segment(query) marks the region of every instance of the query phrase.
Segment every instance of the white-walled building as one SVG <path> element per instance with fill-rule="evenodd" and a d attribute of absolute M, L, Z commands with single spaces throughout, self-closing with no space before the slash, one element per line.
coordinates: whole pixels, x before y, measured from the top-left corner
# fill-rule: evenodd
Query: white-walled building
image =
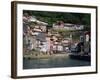
<path fill-rule="evenodd" d="M 58 25 L 54 23 L 53 26 L 54 29 L 60 29 L 73 30 L 83 30 L 84 29 L 84 25 L 79 25 L 75 24 L 65 23 L 62 25 Z"/>

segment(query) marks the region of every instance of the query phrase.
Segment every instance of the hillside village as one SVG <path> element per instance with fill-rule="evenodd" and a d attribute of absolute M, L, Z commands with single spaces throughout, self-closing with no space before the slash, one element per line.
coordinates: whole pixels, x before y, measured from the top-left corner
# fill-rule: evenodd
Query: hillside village
<path fill-rule="evenodd" d="M 85 40 L 88 44 L 90 43 L 90 33 L 88 32 L 83 33 L 82 30 L 84 30 L 84 25 L 78 24 L 65 23 L 62 21 L 57 21 L 53 23 L 51 27 L 47 27 L 49 26 L 47 22 L 44 22 L 37 19 L 36 16 L 32 16 L 31 14 L 31 16 L 26 13 L 23 16 L 23 50 L 25 55 L 28 54 L 35 55 L 33 54 L 37 55 L 42 54 L 42 55 L 49 54 L 49 55 L 56 54 L 60 54 L 58 53 L 63 54 L 70 53 L 72 48 L 73 47 L 75 47 L 72 45 L 75 45 L 80 42 L 84 44 L 84 38 Z M 89 53 L 90 51 L 89 47 L 90 45 L 88 45 L 86 49 L 87 49 L 86 52 Z M 74 38 L 73 35 L 75 35 L 75 34 L 80 36 Z M 80 46 L 83 47 L 83 45 Z M 82 49 L 79 50 L 82 51 Z M 78 34 L 77 32 L 78 30 Z"/>

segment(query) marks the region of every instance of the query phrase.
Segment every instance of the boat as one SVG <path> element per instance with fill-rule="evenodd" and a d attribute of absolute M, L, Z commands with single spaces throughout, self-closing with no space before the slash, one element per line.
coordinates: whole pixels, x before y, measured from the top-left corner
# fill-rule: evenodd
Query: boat
<path fill-rule="evenodd" d="M 86 55 L 76 54 L 71 54 L 68 56 L 72 59 L 80 60 L 87 61 L 91 61 L 91 56 L 90 55 Z"/>

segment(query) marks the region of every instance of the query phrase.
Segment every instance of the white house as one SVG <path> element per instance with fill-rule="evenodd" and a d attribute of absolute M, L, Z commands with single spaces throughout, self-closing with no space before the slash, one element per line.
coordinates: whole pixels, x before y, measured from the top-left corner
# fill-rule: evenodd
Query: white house
<path fill-rule="evenodd" d="M 65 23 L 62 25 L 58 25 L 54 23 L 53 26 L 54 29 L 60 29 L 73 30 L 80 30 L 84 29 L 84 25 L 79 25 L 75 24 Z"/>
<path fill-rule="evenodd" d="M 37 24 L 33 27 L 38 28 L 36 27 L 41 28 L 42 32 L 46 32 L 46 27 L 48 24 L 48 23 L 40 21 L 41 20 L 37 20 L 34 16 L 32 18 L 31 16 L 29 20 L 28 21 L 28 22 L 35 23 Z"/>

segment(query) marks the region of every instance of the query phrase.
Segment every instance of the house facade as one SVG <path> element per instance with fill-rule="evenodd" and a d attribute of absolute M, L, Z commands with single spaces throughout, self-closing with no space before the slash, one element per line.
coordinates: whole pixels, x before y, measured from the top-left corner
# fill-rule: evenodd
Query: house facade
<path fill-rule="evenodd" d="M 73 24 L 67 23 L 59 23 L 61 24 L 54 23 L 53 26 L 54 29 L 60 29 L 73 30 L 83 30 L 84 29 L 84 25 Z"/>

